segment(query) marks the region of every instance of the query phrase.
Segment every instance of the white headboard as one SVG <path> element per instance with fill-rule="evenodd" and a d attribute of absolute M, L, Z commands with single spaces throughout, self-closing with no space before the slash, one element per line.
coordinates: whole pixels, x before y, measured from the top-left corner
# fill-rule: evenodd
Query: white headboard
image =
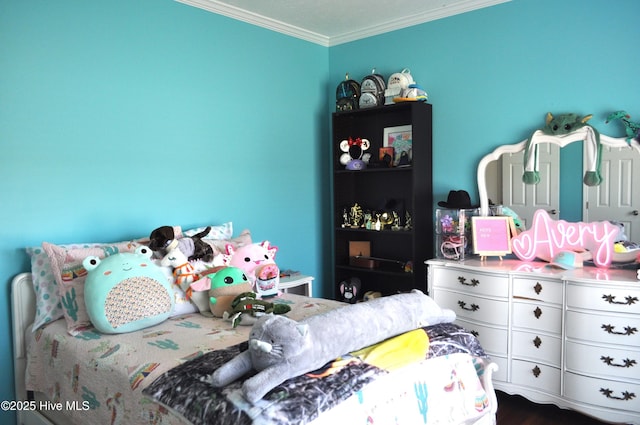
<path fill-rule="evenodd" d="M 35 315 L 35 295 L 32 282 L 31 273 L 22 273 L 15 276 L 12 282 L 11 302 L 12 304 L 12 320 L 14 364 L 15 396 L 17 400 L 26 400 L 25 379 L 26 359 L 25 334 L 29 326 L 33 323 Z"/>

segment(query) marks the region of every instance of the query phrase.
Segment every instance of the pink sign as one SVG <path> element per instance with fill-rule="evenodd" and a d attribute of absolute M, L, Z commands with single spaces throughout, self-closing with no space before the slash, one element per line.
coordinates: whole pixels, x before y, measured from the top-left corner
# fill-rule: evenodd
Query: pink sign
<path fill-rule="evenodd" d="M 512 248 L 515 255 L 523 261 L 529 261 L 538 258 L 548 261 L 561 251 L 581 251 L 588 250 L 592 255 L 594 264 L 599 267 L 607 267 L 611 264 L 615 238 L 618 233 L 618 228 L 609 222 L 605 221 L 588 223 L 579 222 L 573 223 L 562 220 L 553 220 L 545 210 L 537 210 L 534 214 L 530 229 L 522 232 L 512 239 Z"/>

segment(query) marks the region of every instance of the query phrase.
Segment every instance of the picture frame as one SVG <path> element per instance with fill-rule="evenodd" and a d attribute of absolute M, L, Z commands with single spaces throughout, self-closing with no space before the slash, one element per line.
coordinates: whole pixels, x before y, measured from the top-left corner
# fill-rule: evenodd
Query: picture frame
<path fill-rule="evenodd" d="M 380 148 L 379 149 L 379 161 L 384 164 L 387 164 L 388 168 L 393 166 L 394 158 L 394 151 L 393 147 L 382 147 Z"/>
<path fill-rule="evenodd" d="M 512 249 L 511 241 L 512 237 L 512 227 L 511 222 L 512 218 L 507 216 L 472 216 L 472 231 L 473 247 L 474 253 L 479 255 L 483 258 L 489 256 L 496 256 L 501 257 L 511 253 Z"/>
<path fill-rule="evenodd" d="M 394 150 L 394 157 L 393 166 L 395 167 L 412 165 L 412 125 L 404 125 L 402 126 L 397 126 L 384 128 L 383 135 L 383 147 L 392 147 Z"/>

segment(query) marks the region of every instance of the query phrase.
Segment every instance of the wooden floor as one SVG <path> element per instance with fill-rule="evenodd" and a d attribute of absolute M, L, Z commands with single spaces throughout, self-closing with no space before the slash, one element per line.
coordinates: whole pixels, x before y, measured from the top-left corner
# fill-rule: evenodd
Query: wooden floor
<path fill-rule="evenodd" d="M 553 405 L 541 404 L 536 404 L 529 401 L 522 397 L 509 395 L 500 391 L 496 391 L 498 399 L 497 425 L 586 425 L 603 425 L 604 423 L 571 410 L 561 409 Z"/>

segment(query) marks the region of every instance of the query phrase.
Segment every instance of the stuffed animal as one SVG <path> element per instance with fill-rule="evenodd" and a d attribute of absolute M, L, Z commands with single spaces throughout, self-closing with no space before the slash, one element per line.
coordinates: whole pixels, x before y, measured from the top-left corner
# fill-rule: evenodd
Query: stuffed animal
<path fill-rule="evenodd" d="M 195 270 L 194 266 L 189 262 L 187 257 L 178 247 L 177 240 L 173 240 L 169 244 L 167 253 L 160 261 L 161 266 L 173 268 L 173 275 L 176 283 L 184 291 L 186 291 L 190 285 L 201 277 Z"/>
<path fill-rule="evenodd" d="M 544 127 L 538 130 L 528 139 L 524 152 L 524 161 L 525 171 L 522 179 L 525 184 L 538 184 L 540 180 L 539 174 L 537 168 L 538 140 L 537 133 L 555 136 L 565 136 L 586 127 L 585 136 L 583 142 L 584 149 L 586 153 L 586 171 L 583 177 L 583 183 L 588 186 L 598 186 L 603 180 L 600 172 L 602 153 L 602 146 L 600 142 L 600 134 L 595 128 L 587 123 L 592 117 L 592 115 L 587 115 L 583 117 L 577 114 L 571 113 L 554 116 L 548 112 L 546 119 L 546 123 Z"/>
<path fill-rule="evenodd" d="M 630 120 L 631 116 L 624 110 L 620 110 L 612 113 L 608 116 L 605 122 L 607 125 L 610 121 L 617 120 L 621 120 L 624 126 L 626 135 L 626 139 L 627 144 L 630 144 L 632 139 L 640 142 L 640 122 L 634 122 Z"/>
<path fill-rule="evenodd" d="M 279 282 L 279 269 L 275 263 L 275 258 L 278 248 L 275 246 L 271 246 L 269 241 L 264 241 L 260 243 L 255 243 L 235 248 L 230 243 L 225 246 L 226 255 L 224 254 L 226 262 L 229 266 L 240 268 L 244 272 L 256 291 L 260 293 L 261 289 L 257 285 L 257 274 L 264 283 L 264 291 L 272 295 L 276 294 L 278 290 L 277 285 Z M 266 265 L 271 265 L 271 266 L 263 270 Z"/>
<path fill-rule="evenodd" d="M 257 299 L 256 292 L 245 292 L 235 297 L 231 304 L 232 311 L 231 314 L 224 313 L 223 318 L 231 321 L 234 328 L 240 325 L 254 325 L 258 318 L 266 314 L 285 314 L 291 310 L 290 305 L 279 303 L 273 303 Z"/>
<path fill-rule="evenodd" d="M 352 277 L 348 279 L 341 282 L 339 286 L 340 292 L 342 296 L 342 301 L 344 301 L 352 304 L 357 302 L 358 297 L 361 287 L 361 280 L 356 277 Z"/>
<path fill-rule="evenodd" d="M 263 298 L 280 295 L 279 287 L 280 273 L 279 267 L 274 262 L 269 264 L 261 265 L 256 269 L 255 276 L 256 277 L 255 284 L 255 289 L 259 296 Z"/>
<path fill-rule="evenodd" d="M 211 231 L 211 226 L 206 227 L 203 231 L 196 234 L 191 237 L 178 237 L 173 227 L 169 226 L 162 226 L 151 231 L 150 238 L 149 248 L 163 256 L 167 254 L 172 249 L 176 247 L 169 248 L 170 243 L 177 243 L 177 248 L 186 255 L 189 261 L 196 260 L 202 260 L 206 262 L 212 261 L 214 257 L 214 251 L 212 246 L 201 239 Z"/>
<path fill-rule="evenodd" d="M 214 372 L 209 381 L 214 387 L 222 387 L 253 371 L 259 372 L 242 383 L 243 396 L 251 403 L 258 401 L 272 389 L 286 380 L 317 369 L 328 362 L 345 354 L 379 342 L 394 336 L 425 326 L 452 321 L 456 318 L 454 311 L 440 308 L 432 298 L 417 290 L 410 292 L 376 299 L 369 302 L 349 305 L 296 322 L 282 315 L 266 315 L 258 318 L 250 333 L 248 349 L 226 363 Z"/>
<path fill-rule="evenodd" d="M 84 292 L 87 312 L 94 327 L 101 332 L 110 334 L 130 332 L 158 324 L 168 318 L 174 307 L 174 300 L 170 282 L 160 268 L 151 261 L 152 250 L 145 246 L 139 246 L 134 253 L 118 253 L 102 259 L 96 256 L 87 256 L 82 263 L 87 273 Z"/>
<path fill-rule="evenodd" d="M 213 269 L 200 280 L 190 286 L 194 298 L 196 294 L 207 294 L 208 310 L 200 309 L 201 314 L 223 318 L 225 314 L 229 315 L 233 312 L 232 303 L 235 298 L 240 294 L 252 291 L 252 286 L 242 269 L 235 267 L 224 266 Z"/>

